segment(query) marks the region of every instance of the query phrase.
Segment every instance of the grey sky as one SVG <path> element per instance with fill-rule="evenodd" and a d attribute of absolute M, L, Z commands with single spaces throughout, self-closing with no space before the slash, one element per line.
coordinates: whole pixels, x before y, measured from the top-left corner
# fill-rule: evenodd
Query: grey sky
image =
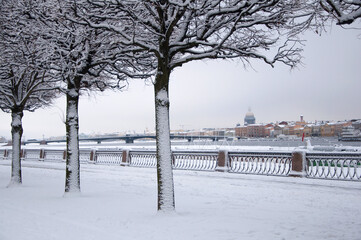
<path fill-rule="evenodd" d="M 274 69 L 260 61 L 252 61 L 253 69 L 249 67 L 245 70 L 242 63 L 234 61 L 218 61 L 192 62 L 174 71 L 171 77 L 170 93 L 171 109 L 171 129 L 198 129 L 204 127 L 233 127 L 238 123 L 243 124 L 243 119 L 250 106 L 255 115 L 257 123 L 265 123 L 286 120 L 298 120 L 300 115 L 304 115 L 305 121 L 326 120 L 340 120 L 356 118 L 361 118 L 361 30 L 344 30 L 339 27 L 334 27 L 320 37 L 310 33 L 304 36 L 307 41 L 304 50 L 303 66 L 291 71 L 285 66 L 278 64 Z M 128 131 L 144 132 L 145 129 L 154 130 L 154 115 L 153 88 L 142 81 L 131 81 L 128 90 L 124 92 L 107 92 L 99 95 L 83 96 L 80 102 L 80 133 L 106 133 Z M 59 98 L 53 107 L 38 110 L 33 113 L 25 112 L 23 120 L 24 134 L 25 138 L 38 138 L 65 135 L 65 127 L 62 122 L 65 111 L 65 98 Z M 0 112 L 0 136 L 10 137 L 10 114 Z"/>

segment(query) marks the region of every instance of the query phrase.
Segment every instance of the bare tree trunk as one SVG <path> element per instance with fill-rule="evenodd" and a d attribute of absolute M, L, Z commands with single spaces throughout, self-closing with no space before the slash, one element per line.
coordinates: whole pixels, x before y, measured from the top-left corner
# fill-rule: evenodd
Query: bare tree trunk
<path fill-rule="evenodd" d="M 22 184 L 21 163 L 21 140 L 23 132 L 22 124 L 23 110 L 13 109 L 12 112 L 11 132 L 12 134 L 12 159 L 11 180 L 9 186 L 12 186 Z"/>
<path fill-rule="evenodd" d="M 174 186 L 173 182 L 172 161 L 172 157 L 170 139 L 169 105 L 169 95 L 168 90 L 169 74 L 163 73 L 158 74 L 156 77 L 156 82 L 154 86 L 155 92 L 155 104 L 156 126 L 156 137 L 157 159 L 157 168 L 158 190 L 158 211 L 175 211 Z"/>
<path fill-rule="evenodd" d="M 66 138 L 67 142 L 66 157 L 66 174 L 65 193 L 72 192 L 80 192 L 80 172 L 79 149 L 79 144 L 78 131 L 79 127 L 78 116 L 79 89 L 68 81 L 68 82 L 67 100 L 66 119 Z"/>

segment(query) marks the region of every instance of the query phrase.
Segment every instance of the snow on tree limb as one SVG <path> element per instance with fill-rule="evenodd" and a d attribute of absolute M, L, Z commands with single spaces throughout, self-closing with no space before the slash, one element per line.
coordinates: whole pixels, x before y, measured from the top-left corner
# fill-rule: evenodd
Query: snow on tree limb
<path fill-rule="evenodd" d="M 27 9 L 23 1 L 4 1 L 1 6 L 0 25 L 0 92 L 0 107 L 3 111 L 10 112 L 11 109 L 18 108 L 24 110 L 33 111 L 40 107 L 48 105 L 55 96 L 56 81 L 50 73 L 48 62 L 50 55 L 47 48 L 38 42 L 39 37 L 34 30 L 36 26 L 32 20 L 26 13 Z"/>
<path fill-rule="evenodd" d="M 255 57 L 264 59 L 266 63 L 272 64 L 277 61 L 285 63 L 290 66 L 294 66 L 293 61 L 297 63 L 300 59 L 293 59 L 282 54 L 273 57 L 265 55 L 270 47 L 274 47 L 281 41 L 279 36 L 294 35 L 310 27 L 318 27 L 312 20 L 316 14 L 314 1 L 306 1 L 302 4 L 297 1 L 216 1 L 166 1 L 162 4 L 156 1 L 138 1 L 134 0 L 120 1 L 108 1 L 91 0 L 86 1 L 100 9 L 102 13 L 83 10 L 83 19 L 94 28 L 105 29 L 118 34 L 118 41 L 126 45 L 132 45 L 136 47 L 153 53 L 158 60 L 165 57 L 159 48 L 159 39 L 163 39 L 169 46 L 169 67 L 172 69 L 190 61 L 211 58 L 251 58 Z M 132 23 L 133 31 L 126 31 L 128 23 Z M 296 52 L 303 49 L 295 46 L 293 53 L 297 56 Z M 278 41 L 269 41 L 269 39 L 278 39 Z M 283 37 L 285 43 L 288 39 Z"/>
<path fill-rule="evenodd" d="M 320 0 L 320 4 L 322 8 L 334 18 L 337 20 L 337 24 L 340 25 L 346 25 L 351 24 L 361 17 L 361 1 L 359 0 Z"/>

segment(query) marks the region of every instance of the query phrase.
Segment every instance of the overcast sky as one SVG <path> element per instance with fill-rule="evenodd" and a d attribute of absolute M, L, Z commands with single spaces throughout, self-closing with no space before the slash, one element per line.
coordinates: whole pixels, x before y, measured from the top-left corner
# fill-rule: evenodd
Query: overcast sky
<path fill-rule="evenodd" d="M 171 112 L 171 129 L 199 129 L 205 127 L 233 127 L 238 123 L 243 124 L 246 113 L 250 107 L 256 118 L 256 123 L 267 123 L 285 120 L 289 121 L 298 120 L 300 115 L 304 115 L 305 121 L 326 120 L 340 120 L 361 118 L 361 30 L 344 30 L 336 26 L 321 35 L 309 34 L 304 36 L 307 40 L 303 55 L 303 66 L 290 71 L 288 67 L 278 64 L 274 69 L 260 61 L 252 61 L 253 68 L 244 68 L 242 63 L 234 61 L 216 61 L 192 62 L 174 71 L 171 76 L 170 92 Z M 154 130 L 154 114 L 153 91 L 152 85 L 147 84 L 143 81 L 131 81 L 127 91 L 121 92 L 106 92 L 99 95 L 83 96 L 80 102 L 80 133 L 103 133 L 122 132 L 126 131 L 143 133 L 147 128 L 150 132 Z M 65 113 L 65 98 L 63 97 L 56 101 L 53 107 L 38 110 L 33 113 L 25 112 L 23 120 L 24 134 L 25 139 L 65 135 L 65 126 L 63 122 Z M 10 114 L 0 112 L 0 136 L 10 137 Z"/>

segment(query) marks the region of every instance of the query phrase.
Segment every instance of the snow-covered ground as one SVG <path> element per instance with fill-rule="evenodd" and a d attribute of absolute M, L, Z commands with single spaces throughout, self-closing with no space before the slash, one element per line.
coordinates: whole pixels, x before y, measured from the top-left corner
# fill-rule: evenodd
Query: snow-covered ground
<path fill-rule="evenodd" d="M 0 163 L 0 240 L 38 240 L 65 239 L 69 240 L 114 239 L 132 240 L 143 239 L 207 240 L 256 239 L 268 240 L 277 239 L 323 239 L 352 240 L 361 239 L 361 183 L 352 182 L 261 176 L 243 175 L 215 172 L 174 171 L 177 213 L 168 215 L 157 213 L 156 174 L 155 169 L 112 166 L 82 165 L 81 175 L 82 183 L 82 193 L 78 195 L 63 197 L 65 177 L 65 163 L 23 162 L 23 186 L 14 188 L 6 188 L 10 178 L 10 161 L 3 159 Z"/>

